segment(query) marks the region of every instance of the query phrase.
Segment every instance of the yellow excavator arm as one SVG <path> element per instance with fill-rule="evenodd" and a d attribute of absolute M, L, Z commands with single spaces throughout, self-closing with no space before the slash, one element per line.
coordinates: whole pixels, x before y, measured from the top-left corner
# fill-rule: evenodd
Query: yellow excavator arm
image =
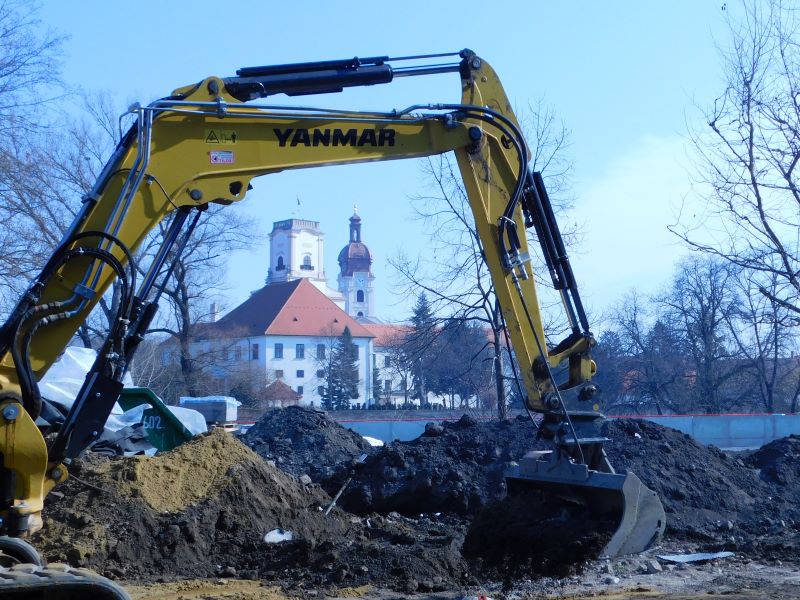
<path fill-rule="evenodd" d="M 529 152 L 499 78 L 487 62 L 465 49 L 451 63 L 394 67 L 401 60 L 383 57 L 241 69 L 234 78 L 210 77 L 147 106 L 132 106 L 135 123 L 120 143 L 61 243 L 0 330 L 0 416 L 16 412 L 13 419 L 0 419 L 0 448 L 6 483 L 2 531 L 17 536 L 34 527 L 46 493 L 67 475 L 62 463 L 78 455 L 98 437 L 122 386 L 122 377 L 155 313 L 162 279 L 208 203 L 229 204 L 244 199 L 253 178 L 290 169 L 419 157 L 454 151 L 527 394 L 528 408 L 545 415 L 542 431 L 562 441 L 566 459 L 605 469 L 598 458 L 590 464 L 582 454 L 576 418 L 594 426 L 601 415 L 591 400 L 595 390 L 590 381 L 596 367 L 589 356 L 593 341 L 541 175 L 529 171 Z M 76 401 L 53 442 L 47 448 L 34 423 L 43 405 L 37 384 L 115 279 L 120 281 L 120 310 Z M 399 76 L 425 75 L 446 72 L 460 73 L 462 89 L 459 103 L 417 106 L 384 113 L 333 110 L 262 104 L 253 101 L 276 94 L 305 95 L 339 91 L 345 87 L 386 83 Z M 526 232 L 534 229 L 554 284 L 562 295 L 569 336 L 551 348 L 546 344 Z M 133 263 L 137 250 L 153 227 L 169 218 L 166 240 L 144 277 L 137 277 Z M 552 371 L 565 363 L 563 381 L 557 382 Z"/>

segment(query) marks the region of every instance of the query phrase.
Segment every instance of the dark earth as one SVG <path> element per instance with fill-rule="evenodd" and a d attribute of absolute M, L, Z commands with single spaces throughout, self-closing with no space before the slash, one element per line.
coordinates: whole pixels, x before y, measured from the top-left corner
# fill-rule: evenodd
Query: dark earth
<path fill-rule="evenodd" d="M 328 478 L 362 454 L 370 452 L 372 448 L 361 436 L 330 419 L 321 411 L 299 407 L 290 407 L 269 412 L 249 429 L 242 439 L 252 450 L 266 460 L 272 460 L 283 470 L 298 477 L 306 474 L 315 482 Z"/>
<path fill-rule="evenodd" d="M 159 457 L 104 458 L 88 455 L 70 469 L 74 476 L 48 497 L 44 529 L 32 539 L 48 560 L 89 567 L 111 577 L 135 581 L 161 581 L 191 577 L 230 577 L 262 579 L 293 589 L 371 585 L 407 592 L 433 592 L 473 585 L 479 581 L 510 581 L 523 577 L 574 574 L 603 547 L 614 525 L 576 507 L 554 507 L 537 498 L 516 495 L 504 501 L 503 471 L 528 450 L 545 447 L 527 418 L 480 423 L 466 416 L 458 421 L 430 425 L 422 437 L 373 450 L 361 467 L 353 459 L 371 449 L 360 438 L 316 411 L 293 408 L 273 411 L 251 429 L 245 440 L 258 454 L 227 433 L 216 431 Z M 797 541 L 800 437 L 780 439 L 745 457 L 698 444 L 682 433 L 641 420 L 616 420 L 605 423 L 610 461 L 619 470 L 629 468 L 663 499 L 668 521 L 666 540 L 699 551 L 728 549 L 755 559 L 797 561 L 800 557 Z M 279 528 L 293 533 L 293 540 L 267 544 L 264 534 Z M 331 497 L 353 475 L 337 507 L 324 516 Z"/>

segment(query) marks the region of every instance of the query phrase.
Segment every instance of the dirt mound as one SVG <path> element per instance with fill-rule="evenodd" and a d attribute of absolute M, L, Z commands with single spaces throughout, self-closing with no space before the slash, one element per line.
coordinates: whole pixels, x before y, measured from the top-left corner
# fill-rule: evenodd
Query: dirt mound
<path fill-rule="evenodd" d="M 456 522 L 377 517 L 364 521 L 335 508 L 327 518 L 322 510 L 331 500 L 317 485 L 303 486 L 296 478 L 271 466 L 230 435 L 218 430 L 161 456 L 152 458 L 86 459 L 71 468 L 74 476 L 56 490 L 44 512 L 45 526 L 32 540 L 48 560 L 92 568 L 110 577 L 146 582 L 191 577 L 233 576 L 272 581 L 288 587 L 362 585 L 368 583 L 410 591 L 430 591 L 456 587 L 471 577 L 459 550 L 464 527 Z M 264 534 L 279 528 L 292 533 L 292 540 L 267 544 Z"/>
<path fill-rule="evenodd" d="M 341 497 L 341 506 L 358 514 L 397 512 L 408 515 L 442 512 L 464 515 L 474 514 L 505 492 L 504 473 L 510 462 L 517 460 L 535 445 L 535 430 L 527 418 L 480 423 L 465 414 L 459 421 L 428 425 L 423 435 L 412 441 L 390 443 L 369 456 L 365 464 L 357 470 L 353 479 Z M 330 493 L 339 488 L 343 475 L 338 475 L 321 483 Z"/>
<path fill-rule="evenodd" d="M 796 498 L 800 495 L 800 436 L 793 435 L 776 440 L 765 445 L 748 457 L 746 461 L 752 467 L 759 470 L 761 479 L 767 483 L 775 486 L 779 486 L 780 490 L 794 494 Z"/>
<path fill-rule="evenodd" d="M 643 420 L 617 419 L 604 422 L 603 431 L 611 440 L 605 447 L 613 466 L 618 470 L 631 470 L 660 497 L 667 513 L 667 536 L 676 540 L 685 540 L 704 549 L 734 549 L 757 555 L 771 548 L 794 552 L 790 539 L 800 525 L 795 478 L 800 476 L 800 462 L 795 458 L 800 449 L 800 438 L 773 443 L 751 457 L 750 462 L 698 443 L 683 433 Z M 504 493 L 503 475 L 510 461 L 517 460 L 528 450 L 548 447 L 546 442 L 536 440 L 529 422 L 522 418 L 506 422 L 477 423 L 467 416 L 459 421 L 430 426 L 425 434 L 416 440 L 392 443 L 370 456 L 343 495 L 340 505 L 357 514 L 397 512 L 408 515 L 437 512 L 469 516 L 477 514 Z M 337 488 L 342 479 L 341 474 L 321 483 L 330 491 Z"/>
<path fill-rule="evenodd" d="M 270 464 L 233 437 L 218 430 L 157 458 L 84 458 L 71 467 L 72 477 L 48 498 L 44 529 L 32 539 L 48 560 L 93 568 L 110 577 L 141 581 L 228 576 L 262 580 L 293 589 L 356 586 L 367 584 L 409 592 L 449 591 L 476 581 L 568 573 L 599 551 L 615 523 L 594 522 L 588 515 L 552 509 L 526 496 L 515 496 L 503 504 L 492 504 L 504 491 L 503 474 L 509 463 L 541 443 L 527 419 L 479 423 L 466 416 L 457 422 L 429 426 L 418 440 L 392 443 L 369 457 L 339 502 L 364 516 L 357 516 L 336 508 L 326 517 L 323 513 L 331 498 L 318 484 L 304 485 L 298 478 Z M 797 542 L 797 439 L 778 440 L 746 459 L 729 456 L 716 449 L 700 445 L 678 432 L 644 421 L 618 420 L 605 423 L 610 460 L 617 469 L 631 469 L 662 498 L 668 517 L 668 536 L 696 550 L 731 549 L 753 556 L 800 560 L 800 546 Z M 322 415 L 290 408 L 267 421 L 276 429 L 283 418 L 295 424 L 294 432 Z M 292 455 L 300 473 L 310 473 L 308 466 L 330 460 L 326 446 Z M 264 535 L 278 528 L 292 533 L 292 540 L 269 544 Z M 338 488 L 353 459 L 349 453 L 341 470 L 323 483 Z M 343 429 L 321 424 L 322 434 L 340 440 Z M 290 445 L 310 448 L 314 432 L 309 432 Z"/>
<path fill-rule="evenodd" d="M 732 457 L 712 446 L 704 446 L 681 432 L 643 420 L 617 419 L 604 422 L 603 432 L 612 440 L 604 446 L 612 464 L 616 469 L 625 469 L 635 472 L 644 484 L 659 495 L 666 511 L 668 536 L 703 540 L 730 539 L 730 535 L 759 534 L 765 508 L 762 503 L 769 494 L 756 472 L 739 459 Z"/>
<path fill-rule="evenodd" d="M 245 443 L 264 459 L 273 461 L 282 469 L 298 477 L 306 473 L 315 482 L 332 476 L 337 469 L 344 468 L 364 453 L 368 453 L 373 449 L 360 435 L 343 427 L 328 417 L 324 412 L 301 407 L 290 407 L 268 411 L 264 417 L 252 426 L 244 437 Z"/>

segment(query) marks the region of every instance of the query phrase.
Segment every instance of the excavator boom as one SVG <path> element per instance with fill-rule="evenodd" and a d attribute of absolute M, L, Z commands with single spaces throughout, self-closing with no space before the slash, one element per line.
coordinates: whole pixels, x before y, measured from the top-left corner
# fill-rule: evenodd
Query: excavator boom
<path fill-rule="evenodd" d="M 227 205 L 244 199 L 254 178 L 287 170 L 455 153 L 494 287 L 524 381 L 528 408 L 545 416 L 542 431 L 554 439 L 556 449 L 544 471 L 538 461 L 512 475 L 519 485 L 557 484 L 592 491 L 599 472 L 623 500 L 616 509 L 632 514 L 624 475 L 615 474 L 602 455 L 602 442 L 593 432 L 602 418 L 591 379 L 596 367 L 589 354 L 594 342 L 541 174 L 529 171 L 530 153 L 499 79 L 489 64 L 468 49 L 459 53 L 395 58 L 381 57 L 245 68 L 232 77 L 208 77 L 147 106 L 134 105 L 130 110 L 135 122 L 119 144 L 58 247 L 0 330 L 0 435 L 4 477 L 1 532 L 18 536 L 36 528 L 46 492 L 67 476 L 64 463 L 77 456 L 97 439 L 122 387 L 123 376 L 154 317 L 163 281 L 203 212 L 212 203 Z M 119 282 L 120 301 L 109 332 L 69 414 L 48 447 L 34 423 L 44 403 L 36 383 L 56 359 L 114 280 Z M 463 92 L 458 103 L 417 105 L 400 111 L 366 112 L 264 104 L 260 99 L 279 94 L 294 96 L 337 92 L 349 87 L 390 83 L 395 77 L 430 75 L 458 72 Z M 555 287 L 561 293 L 569 335 L 560 343 L 548 347 L 542 322 L 526 232 L 535 233 Z M 142 278 L 135 264 L 137 250 L 155 226 L 169 220 L 164 243 Z M 639 520 L 642 541 L 624 548 L 639 551 L 663 529 L 663 510 L 659 524 Z M 565 380 L 557 382 L 553 369 L 565 365 Z"/>

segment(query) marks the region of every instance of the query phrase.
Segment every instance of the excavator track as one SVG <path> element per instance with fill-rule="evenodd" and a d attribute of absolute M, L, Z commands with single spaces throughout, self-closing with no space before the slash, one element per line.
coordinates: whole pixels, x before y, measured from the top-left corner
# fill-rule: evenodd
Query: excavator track
<path fill-rule="evenodd" d="M 130 600 L 128 593 L 117 584 L 87 569 L 73 568 L 66 564 L 53 564 L 43 566 L 32 564 L 20 564 L 9 567 L 0 567 L 0 598 L 18 600 L 84 600 L 90 598 L 94 600 Z"/>

